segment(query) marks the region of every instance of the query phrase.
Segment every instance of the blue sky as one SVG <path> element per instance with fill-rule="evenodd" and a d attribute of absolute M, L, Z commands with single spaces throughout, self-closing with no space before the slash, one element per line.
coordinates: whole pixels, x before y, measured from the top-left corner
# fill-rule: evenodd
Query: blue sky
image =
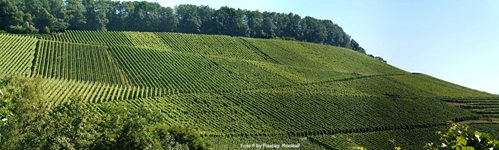
<path fill-rule="evenodd" d="M 367 52 L 385 59 L 392 65 L 411 72 L 421 72 L 454 83 L 490 93 L 499 94 L 499 0 L 482 0 L 478 1 L 462 0 L 443 1 L 427 0 L 408 1 L 400 0 L 345 0 L 341 1 L 331 0 L 308 0 L 304 1 L 290 0 L 257 0 L 245 1 L 223 0 L 147 0 L 151 2 L 158 2 L 163 6 L 173 7 L 180 4 L 208 5 L 213 8 L 219 8 L 223 6 L 252 10 L 271 11 L 287 13 L 292 12 L 303 17 L 310 16 L 320 19 L 329 19 L 341 26 L 347 34 L 351 35 Z"/>

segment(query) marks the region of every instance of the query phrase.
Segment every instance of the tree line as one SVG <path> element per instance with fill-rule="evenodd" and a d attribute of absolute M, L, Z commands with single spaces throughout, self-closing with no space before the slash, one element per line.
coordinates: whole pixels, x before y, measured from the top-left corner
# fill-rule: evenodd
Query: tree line
<path fill-rule="evenodd" d="M 0 19 L 1 23 L 0 30 L 5 30 L 14 33 L 41 33 L 60 32 L 66 30 L 126 31 L 173 32 L 205 34 L 213 34 L 259 38 L 277 38 L 318 43 L 348 48 L 366 54 L 365 50 L 339 26 L 330 20 L 322 20 L 307 16 L 303 17 L 292 13 L 263 12 L 237 9 L 224 6 L 218 9 L 207 6 L 198 6 L 189 4 L 179 5 L 173 8 L 169 7 L 163 7 L 157 3 L 141 1 L 125 2 L 106 0 L 0 0 Z"/>

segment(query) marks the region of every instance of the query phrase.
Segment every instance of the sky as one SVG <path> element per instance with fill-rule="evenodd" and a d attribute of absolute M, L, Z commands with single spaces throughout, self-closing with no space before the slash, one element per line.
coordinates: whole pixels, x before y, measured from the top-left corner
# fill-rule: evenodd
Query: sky
<path fill-rule="evenodd" d="M 352 36 L 368 53 L 384 58 L 391 65 L 410 72 L 424 73 L 453 83 L 494 94 L 499 94 L 499 0 L 482 0 L 478 1 L 464 0 L 441 1 L 429 0 L 419 0 L 415 1 L 401 0 L 308 0 L 304 1 L 292 0 L 248 0 L 244 1 L 228 0 L 146 0 L 152 2 L 157 2 L 163 6 L 174 7 L 180 4 L 206 5 L 217 9 L 223 6 L 244 9 L 298 14 L 302 17 L 309 16 L 320 19 L 331 20 L 343 28 L 346 33 Z"/>

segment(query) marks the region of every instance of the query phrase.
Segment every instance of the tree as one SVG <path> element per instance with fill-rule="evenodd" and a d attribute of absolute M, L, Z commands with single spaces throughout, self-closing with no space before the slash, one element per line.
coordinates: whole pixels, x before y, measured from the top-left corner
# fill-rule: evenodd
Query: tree
<path fill-rule="evenodd" d="M 263 38 L 264 36 L 264 31 L 262 28 L 263 16 L 261 15 L 263 14 L 258 11 L 245 11 L 246 20 L 249 30 L 250 34 L 249 32 L 250 37 Z"/>
<path fill-rule="evenodd" d="M 263 37 L 266 38 L 275 38 L 276 36 L 276 32 L 277 28 L 274 22 L 274 16 L 277 14 L 274 12 L 263 12 L 262 17 L 263 15 L 262 28 L 264 32 Z"/>
<path fill-rule="evenodd" d="M 249 29 L 247 25 L 248 24 L 244 24 L 244 12 L 240 9 L 238 10 L 224 6 L 225 7 L 221 7 L 218 11 L 217 9 L 215 17 L 216 19 L 216 30 L 220 32 L 217 33 L 221 34 L 235 36 L 249 36 Z"/>
<path fill-rule="evenodd" d="M 352 50 L 360 52 L 364 54 L 365 54 L 365 50 L 361 47 L 360 46 L 354 39 L 351 39 L 350 45 L 352 46 L 350 46 Z"/>
<path fill-rule="evenodd" d="M 179 21 L 178 31 L 186 33 L 200 33 L 201 31 L 201 23 L 202 23 L 201 19 L 198 14 L 197 7 L 197 6 L 189 4 L 185 5 L 180 5 L 176 6 L 176 16 Z"/>
<path fill-rule="evenodd" d="M 66 29 L 70 25 L 67 23 L 67 19 L 66 10 L 64 4 L 62 0 L 24 0 L 24 4 L 20 3 L 18 6 L 24 13 L 32 15 L 32 20 L 33 24 L 36 29 L 43 29 L 46 27 L 53 31 L 61 31 Z"/>
<path fill-rule="evenodd" d="M 286 15 L 282 13 L 275 13 L 274 18 L 273 16 L 273 20 L 275 27 L 276 38 L 277 37 L 283 37 L 284 35 L 284 29 L 288 21 L 288 19 Z"/>
<path fill-rule="evenodd" d="M 87 20 L 87 23 L 85 27 L 88 30 L 106 31 L 107 30 L 106 26 L 109 21 L 106 15 L 108 14 L 106 14 L 108 7 L 108 0 L 100 0 L 96 1 L 90 0 L 83 0 L 83 3 L 82 3 L 85 7 L 86 8 L 86 12 L 85 16 Z"/>
<path fill-rule="evenodd" d="M 0 26 L 0 29 L 2 29 L 15 33 L 37 33 L 38 31 L 34 26 L 33 20 L 33 16 L 29 13 L 24 13 L 23 8 L 18 6 L 23 6 L 25 5 L 24 1 L 0 1 L 0 21 L 2 22 L 2 26 Z"/>
<path fill-rule="evenodd" d="M 351 38 L 349 35 L 344 32 L 342 28 L 335 24 L 336 31 L 335 29 L 336 34 L 335 39 L 335 43 L 338 44 L 334 46 L 337 46 L 347 48 L 351 48 L 350 40 Z"/>
<path fill-rule="evenodd" d="M 216 10 L 207 6 L 203 6 L 203 5 L 198 7 L 198 12 L 200 17 L 201 23 L 200 32 L 206 34 L 216 34 L 216 18 L 215 16 Z"/>
<path fill-rule="evenodd" d="M 85 29 L 86 22 L 85 11 L 85 6 L 82 4 L 77 0 L 66 0 L 66 11 L 68 15 L 67 16 L 69 26 L 68 29 L 73 30 L 81 30 Z"/>
<path fill-rule="evenodd" d="M 289 13 L 287 16 L 287 21 L 285 22 L 285 26 L 283 29 L 283 36 L 285 37 L 292 38 L 296 40 L 300 39 L 303 35 L 302 34 L 301 25 L 300 27 L 301 18 L 300 16 L 292 13 Z"/>
<path fill-rule="evenodd" d="M 171 133 L 176 140 L 181 143 L 186 143 L 189 147 L 189 149 L 199 150 L 203 149 L 207 149 L 211 144 L 203 139 L 200 135 L 201 134 L 197 133 L 195 129 L 191 127 L 184 127 L 176 125 L 167 130 L 170 134 Z"/>
<path fill-rule="evenodd" d="M 34 26 L 33 20 L 30 13 L 26 13 L 23 18 L 20 22 L 22 22 L 22 25 L 17 25 L 17 23 L 13 26 L 11 25 L 9 29 L 11 32 L 18 33 L 38 33 L 39 30 L 35 27 Z M 21 12 L 22 13 L 18 15 L 20 15 L 23 13 Z"/>
<path fill-rule="evenodd" d="M 9 21 L 10 15 L 7 10 L 7 8 L 6 8 L 8 3 L 7 2 L 6 0 L 0 0 L 0 22 L 5 23 L 7 22 L 8 19 Z M 0 27 L 2 30 L 3 28 L 4 27 Z"/>
<path fill-rule="evenodd" d="M 68 28 L 69 25 L 68 20 L 66 9 L 64 4 L 62 0 L 50 0 L 49 3 L 48 9 L 50 14 L 49 22 L 49 26 L 51 31 L 58 31 L 56 32 L 62 31 Z"/>
<path fill-rule="evenodd" d="M 68 28 L 69 24 L 63 19 L 60 19 L 53 17 L 51 19 L 50 17 L 49 24 L 50 30 L 53 31 L 58 32 L 63 31 Z M 51 32 L 47 32 L 45 33 L 49 33 Z"/>
<path fill-rule="evenodd" d="M 341 34 L 338 29 L 336 24 L 329 20 L 322 20 L 323 25 L 324 25 L 327 30 L 327 35 L 325 40 L 324 43 L 330 45 L 335 45 L 335 46 L 339 45 L 338 37 Z"/>
<path fill-rule="evenodd" d="M 47 110 L 42 105 L 43 98 L 41 95 L 41 91 L 40 78 L 32 79 L 23 77 L 3 76 L 0 79 L 0 83 L 6 86 L 3 89 L 5 95 L 0 98 L 5 102 L 11 103 L 6 107 L 12 114 L 5 118 L 6 122 L 0 129 L 0 135 L 2 140 L 0 140 L 0 147 L 7 149 L 23 149 L 32 148 L 32 146 L 38 146 L 46 140 L 38 137 L 42 136 L 42 130 L 40 130 L 41 120 L 45 117 L 46 113 L 39 113 Z"/>
<path fill-rule="evenodd" d="M 132 31 L 152 31 L 154 32 L 161 31 L 162 26 L 160 18 L 160 10 L 161 6 L 157 3 L 153 3 L 145 2 L 146 1 L 138 2 L 137 1 L 130 3 L 132 7 L 127 7 L 127 12 L 128 16 L 126 16 L 127 28 Z"/>
<path fill-rule="evenodd" d="M 322 43 L 325 41 L 327 34 L 326 29 L 323 23 L 316 19 L 308 16 L 304 18 L 303 18 L 301 22 L 302 29 L 304 32 L 303 36 L 305 41 L 317 43 Z"/>
<path fill-rule="evenodd" d="M 160 25 L 160 31 L 166 32 L 170 32 L 174 31 L 177 27 L 179 22 L 178 21 L 176 17 L 174 15 L 174 11 L 172 8 L 168 7 L 164 8 L 165 7 L 161 7 L 160 9 L 160 13 L 159 17 L 160 21 L 159 27 Z"/>

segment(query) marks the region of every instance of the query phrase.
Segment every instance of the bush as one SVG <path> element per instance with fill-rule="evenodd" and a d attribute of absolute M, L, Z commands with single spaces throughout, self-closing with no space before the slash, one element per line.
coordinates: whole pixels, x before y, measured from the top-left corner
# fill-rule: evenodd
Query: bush
<path fill-rule="evenodd" d="M 1 118 L 8 118 L 7 122 L 3 120 L 0 126 L 0 145 L 1 149 L 207 149 L 209 145 L 192 127 L 187 128 L 176 126 L 171 128 L 164 124 L 160 124 L 161 118 L 153 110 L 145 108 L 137 111 L 130 111 L 121 106 L 109 105 L 103 105 L 100 111 L 91 107 L 77 95 L 70 98 L 67 103 L 54 106 L 45 99 L 41 92 L 40 87 L 41 79 L 31 79 L 23 77 L 4 77 L 0 76 L 0 84 L 6 87 L 0 87 L 5 94 L 0 96 L 0 106 Z"/>
<path fill-rule="evenodd" d="M 424 149 L 434 150 L 438 150 L 471 149 L 469 150 L 476 149 L 499 149 L 499 140 L 495 140 L 491 139 L 489 135 L 485 133 L 470 130 L 468 125 L 464 125 L 460 126 L 456 124 L 451 122 L 450 128 L 444 133 L 440 131 L 436 132 L 440 135 L 439 141 L 434 143 L 427 143 L 424 147 Z"/>
<path fill-rule="evenodd" d="M 49 27 L 47 26 L 46 25 L 43 29 L 43 33 L 49 34 L 51 32 Z"/>
<path fill-rule="evenodd" d="M 201 150 L 208 149 L 208 148 L 211 144 L 207 141 L 204 140 L 206 139 L 201 138 L 200 134 L 196 132 L 196 130 L 192 127 L 185 127 L 177 126 L 177 125 L 172 127 L 167 131 L 172 134 L 175 140 L 176 141 L 187 144 L 189 147 L 189 149 L 197 150 Z"/>

